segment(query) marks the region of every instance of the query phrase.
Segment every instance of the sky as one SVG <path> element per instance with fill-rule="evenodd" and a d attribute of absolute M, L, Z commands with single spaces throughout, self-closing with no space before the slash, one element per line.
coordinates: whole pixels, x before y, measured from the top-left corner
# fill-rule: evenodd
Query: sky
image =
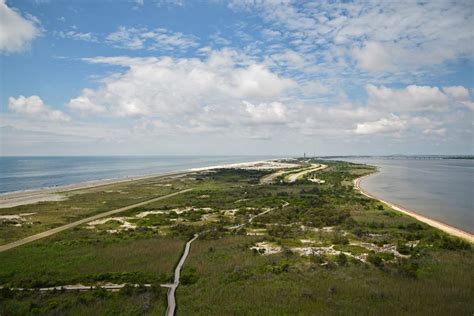
<path fill-rule="evenodd" d="M 474 1 L 315 1 L 127 0 L 116 1 L 108 0 L 0 0 L 0 155 L 303 155 L 379 155 L 402 154 L 474 154 L 473 119 L 474 101 Z"/>

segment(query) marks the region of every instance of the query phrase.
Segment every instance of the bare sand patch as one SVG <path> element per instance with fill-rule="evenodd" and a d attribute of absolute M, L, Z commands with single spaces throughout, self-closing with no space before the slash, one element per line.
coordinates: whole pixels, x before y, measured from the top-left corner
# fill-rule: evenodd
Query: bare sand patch
<path fill-rule="evenodd" d="M 114 233 L 123 230 L 133 230 L 137 228 L 137 226 L 127 221 L 132 218 L 126 217 L 108 217 L 110 218 L 106 218 L 93 221 L 88 223 L 88 226 L 96 228 L 97 225 L 101 225 L 111 221 L 113 221 L 121 223 L 118 230 L 106 230 L 109 232 Z"/>
<path fill-rule="evenodd" d="M 295 247 L 290 249 L 295 252 L 301 256 L 311 256 L 315 255 L 322 256 L 327 255 L 336 256 L 341 254 L 341 253 L 349 257 L 351 257 L 362 262 L 367 262 L 367 258 L 368 254 L 366 253 L 359 255 L 353 255 L 353 254 L 349 252 L 345 252 L 337 250 L 334 249 L 335 244 L 327 247 L 320 246 L 322 247 Z"/>
<path fill-rule="evenodd" d="M 68 199 L 66 196 L 60 194 L 44 193 L 26 193 L 19 194 L 21 193 L 15 194 L 0 195 L 0 208 L 8 208 L 23 205 L 32 204 L 40 202 L 53 201 L 60 201 Z"/>
<path fill-rule="evenodd" d="M 308 181 L 319 184 L 324 184 L 325 182 L 325 180 L 323 180 L 316 178 L 308 178 Z"/>
<path fill-rule="evenodd" d="M 257 229 L 247 229 L 247 231 L 246 235 L 251 236 L 262 236 L 266 235 L 267 231 L 265 228 L 259 228 Z"/>
<path fill-rule="evenodd" d="M 257 170 L 269 170 L 289 168 L 294 168 L 299 166 L 299 164 L 287 163 L 283 163 L 278 161 L 270 160 L 268 161 L 259 161 L 239 163 L 229 164 L 218 165 L 209 167 L 197 168 L 190 169 L 190 171 L 206 171 L 216 169 L 234 169 Z"/>
<path fill-rule="evenodd" d="M 253 246 L 249 248 L 257 250 L 260 253 L 264 255 L 270 255 L 279 253 L 283 250 L 282 249 L 280 246 L 272 244 L 268 242 L 260 242 Z"/>
<path fill-rule="evenodd" d="M 229 209 L 227 210 L 223 210 L 219 211 L 221 212 L 225 215 L 227 216 L 231 216 L 234 217 L 235 215 L 239 210 L 240 209 Z"/>
<path fill-rule="evenodd" d="M 138 214 L 134 216 L 137 218 L 142 218 L 146 217 L 150 215 L 156 215 L 168 213 L 166 211 L 158 210 L 156 211 L 147 211 L 141 212 Z"/>
<path fill-rule="evenodd" d="M 382 246 L 378 246 L 372 243 L 362 242 L 351 242 L 350 245 L 352 245 L 362 247 L 368 249 L 369 251 L 373 251 L 377 253 L 391 253 L 397 257 L 404 258 L 408 258 L 411 256 L 409 255 L 404 255 L 399 253 L 396 246 L 391 244 L 386 244 Z"/>
<path fill-rule="evenodd" d="M 20 227 L 25 224 L 29 225 L 33 224 L 31 217 L 33 215 L 37 213 L 35 212 L 31 212 L 33 213 L 24 213 L 8 215 L 1 215 L 0 218 L 0 225 L 9 225 L 13 226 Z"/>

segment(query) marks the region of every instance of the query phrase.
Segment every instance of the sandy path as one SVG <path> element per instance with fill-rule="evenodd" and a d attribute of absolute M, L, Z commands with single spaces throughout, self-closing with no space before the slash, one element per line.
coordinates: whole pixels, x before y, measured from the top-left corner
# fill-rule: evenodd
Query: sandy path
<path fill-rule="evenodd" d="M 275 209 L 273 208 L 269 209 L 250 217 L 248 221 L 249 224 L 257 217 L 261 216 Z M 247 223 L 244 223 L 226 228 L 231 230 L 240 228 L 246 225 L 247 225 Z M 282 206 L 282 208 L 284 208 L 291 204 L 290 203 L 284 200 L 281 200 L 284 202 Z"/>
<path fill-rule="evenodd" d="M 262 212 L 256 215 L 251 217 L 248 222 L 248 223 L 252 223 L 252 222 L 255 218 L 263 215 L 273 210 L 274 209 L 269 209 L 267 210 Z"/>
<path fill-rule="evenodd" d="M 157 201 L 161 200 L 191 191 L 193 189 L 186 189 L 181 191 L 155 198 L 142 202 L 102 213 L 86 218 L 77 221 L 58 227 L 52 229 L 41 233 L 36 234 L 14 242 L 0 246 L 0 252 L 2 252 L 22 245 L 44 238 L 63 231 L 80 225 L 88 222 L 113 215 L 122 212 L 141 206 Z"/>
<path fill-rule="evenodd" d="M 383 203 L 395 210 L 403 213 L 429 225 L 436 228 L 441 230 L 449 234 L 463 239 L 472 243 L 474 243 L 474 235 L 449 225 L 422 215 L 395 204 L 378 198 L 365 191 L 360 187 L 360 183 L 361 179 L 370 175 L 360 177 L 354 180 L 354 185 L 356 189 L 360 191 L 364 195 L 372 199 L 378 200 Z"/>

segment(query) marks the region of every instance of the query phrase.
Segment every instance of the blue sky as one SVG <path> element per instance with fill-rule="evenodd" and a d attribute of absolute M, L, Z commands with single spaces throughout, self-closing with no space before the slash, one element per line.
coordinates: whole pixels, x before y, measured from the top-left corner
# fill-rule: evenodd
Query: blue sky
<path fill-rule="evenodd" d="M 327 2 L 283 1 L 173 1 L 169 0 L 117 1 L 64 1 L 52 0 L 0 1 L 0 145 L 1 155 L 234 154 L 260 154 L 291 155 L 305 152 L 320 155 L 349 154 L 473 154 L 474 38 L 473 4 L 469 1 L 335 1 Z"/>

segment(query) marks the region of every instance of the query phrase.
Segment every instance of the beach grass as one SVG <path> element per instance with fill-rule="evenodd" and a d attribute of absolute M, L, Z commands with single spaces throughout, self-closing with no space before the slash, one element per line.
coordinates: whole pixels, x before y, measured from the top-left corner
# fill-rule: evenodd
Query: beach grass
<path fill-rule="evenodd" d="M 160 177 L 107 185 L 91 188 L 68 191 L 61 194 L 66 198 L 61 201 L 47 201 L 7 208 L 0 208 L 0 216 L 5 215 L 25 214 L 32 213 L 34 214 L 26 216 L 27 221 L 20 226 L 16 226 L 5 224 L 0 220 L 0 245 L 16 240 L 56 227 L 87 217 L 111 210 L 145 201 L 159 196 L 163 196 L 186 188 L 187 183 L 178 179 L 168 179 L 164 182 Z"/>
<path fill-rule="evenodd" d="M 184 266 L 181 283 L 177 291 L 178 315 L 287 315 L 340 314 L 397 315 L 401 314 L 468 315 L 474 311 L 474 259 L 470 244 L 429 226 L 362 194 L 347 184 L 359 177 L 375 171 L 373 167 L 342 162 L 323 162 L 329 165 L 317 175 L 327 182 L 318 185 L 302 179 L 292 183 L 259 184 L 261 177 L 268 175 L 268 171 L 229 169 L 203 171 L 182 179 L 169 180 L 172 186 L 161 186 L 154 192 L 154 180 L 142 181 L 137 189 L 133 183 L 127 184 L 128 192 L 140 192 L 142 200 L 149 194 L 191 187 L 191 191 L 126 211 L 121 216 L 137 227 L 130 230 L 120 230 L 116 223 L 109 222 L 92 227 L 86 224 L 40 241 L 0 253 L 0 284 L 12 287 L 36 287 L 71 284 L 136 283 L 156 283 L 169 281 L 186 240 L 196 233 L 201 233 L 200 238 L 192 244 L 190 255 Z M 20 294 L 15 292 L 0 308 L 10 311 L 34 304 L 43 311 L 52 300 L 61 306 L 43 314 L 75 314 L 89 309 L 78 305 L 74 293 L 53 293 L 40 304 L 38 293 Z M 91 299 L 91 304 L 100 310 L 118 314 L 131 314 L 134 306 L 149 306 L 139 314 L 154 314 L 163 307 L 159 297 L 143 302 L 152 293 L 145 291 L 126 298 L 124 311 L 115 311 L 113 305 L 120 298 L 113 293 Z M 269 244 L 280 249 L 274 255 L 251 249 L 259 243 Z M 299 249 L 310 248 L 337 251 L 324 254 L 299 255 Z M 102 189 L 82 193 L 97 195 L 93 203 L 99 202 Z M 59 303 L 73 300 L 69 308 Z M 155 212 L 141 218 L 142 212 Z M 115 206 L 129 201 L 120 200 Z M 31 307 L 25 314 L 33 314 Z"/>

